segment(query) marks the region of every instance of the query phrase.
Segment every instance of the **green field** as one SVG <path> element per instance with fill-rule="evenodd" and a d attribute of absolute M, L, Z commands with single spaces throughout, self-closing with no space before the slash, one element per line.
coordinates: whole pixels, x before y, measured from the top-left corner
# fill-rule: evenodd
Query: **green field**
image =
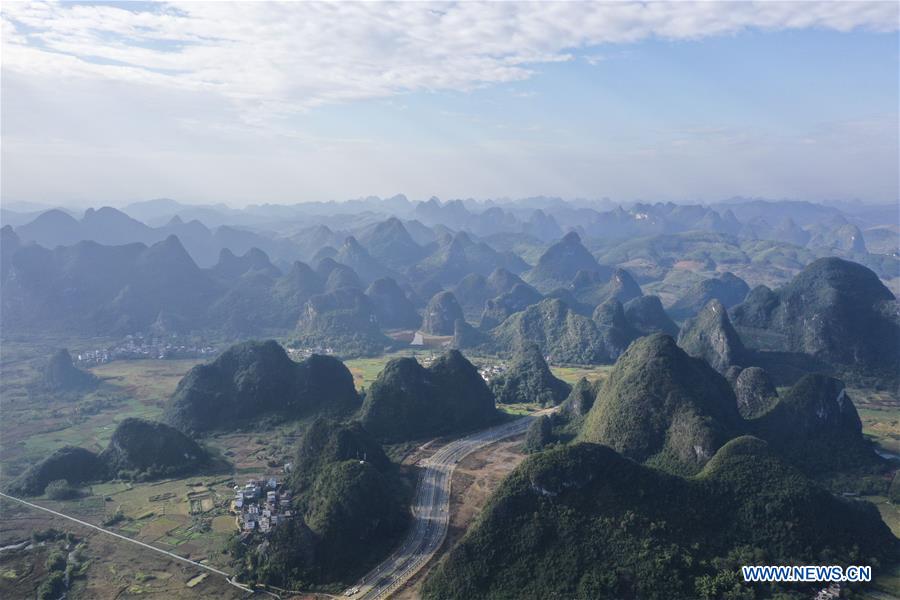
<path fill-rule="evenodd" d="M 541 410 L 545 407 L 535 403 L 518 403 L 516 404 L 498 404 L 497 409 L 509 415 L 521 416 L 528 415 Z"/>
<path fill-rule="evenodd" d="M 864 434 L 874 440 L 883 450 L 900 456 L 900 399 L 895 395 L 889 392 L 855 388 L 848 388 L 848 392 L 858 410 L 863 426 Z"/>
<path fill-rule="evenodd" d="M 356 387 L 360 390 L 368 387 L 377 377 L 387 362 L 394 358 L 415 356 L 421 360 L 425 357 L 431 356 L 431 352 L 426 350 L 416 352 L 411 350 L 402 350 L 377 357 L 352 359 L 344 361 L 353 376 Z"/>
<path fill-rule="evenodd" d="M 233 497 L 233 486 L 249 479 L 272 476 L 283 477 L 281 466 L 292 450 L 302 423 L 290 423 L 270 428 L 263 437 L 260 431 L 215 435 L 205 440 L 206 444 L 219 454 L 227 454 L 234 466 L 234 472 L 206 473 L 183 478 L 137 483 L 116 481 L 91 485 L 85 488 L 83 498 L 70 501 L 54 501 L 42 497 L 41 504 L 96 524 L 106 523 L 108 527 L 130 537 L 196 560 L 205 560 L 227 567 L 227 559 L 219 552 L 237 529 L 230 511 L 230 503 Z M 277 457 L 279 466 L 273 467 L 268 463 Z"/>
<path fill-rule="evenodd" d="M 601 365 L 597 366 L 550 366 L 551 370 L 555 376 L 572 385 L 578 382 L 581 378 L 585 378 L 590 381 L 605 380 L 612 368 L 612 365 Z"/>
<path fill-rule="evenodd" d="M 289 460 L 305 422 L 294 422 L 269 427 L 265 432 L 253 431 L 215 434 L 204 439 L 204 443 L 234 466 L 231 473 L 205 474 L 188 478 L 142 483 L 111 482 L 88 487 L 84 498 L 60 503 L 41 498 L 40 503 L 99 525 L 119 516 L 110 527 L 126 535 L 195 559 L 207 559 L 222 566 L 228 561 L 219 551 L 235 530 L 229 507 L 233 484 L 279 472 L 285 461 Z M 103 380 L 100 389 L 82 397 L 62 398 L 34 395 L 28 387 L 43 359 L 43 346 L 14 345 L 4 349 L 0 366 L 3 417 L 0 421 L 0 461 L 3 478 L 9 478 L 63 445 L 77 445 L 98 451 L 104 448 L 117 423 L 128 417 L 158 418 L 180 379 L 198 360 L 142 360 L 118 361 L 90 369 Z M 883 449 L 900 454 L 900 403 L 894 394 L 864 389 L 848 390 L 858 408 L 866 435 L 876 441 Z M 383 356 L 345 361 L 359 389 L 368 388 L 391 358 L 414 355 L 422 362 L 441 353 L 437 351 L 408 349 Z M 612 366 L 566 366 L 551 366 L 554 374 L 572 385 L 583 377 L 593 381 L 607 378 Z M 900 534 L 900 508 L 881 497 L 868 497 L 895 534 Z M 874 588 L 894 595 L 900 591 L 900 569 L 879 575 Z M 509 415 L 530 414 L 542 408 L 534 404 L 499 405 L 498 409 Z M 160 577 L 165 574 L 148 575 L 134 569 L 131 593 L 138 593 L 149 585 L 142 577 Z M 468 356 L 478 367 L 503 361 L 492 356 Z M 410 448 L 399 445 L 391 450 L 396 459 L 407 454 Z M 124 574 L 130 566 L 115 564 L 109 566 Z"/>
<path fill-rule="evenodd" d="M 16 475 L 27 465 L 36 462 L 62 446 L 69 445 L 81 446 L 96 451 L 103 450 L 118 423 L 127 417 L 158 418 L 180 379 L 199 360 L 139 360 L 117 361 L 92 368 L 92 372 L 101 378 L 102 383 L 96 391 L 80 395 L 55 395 L 31 390 L 30 385 L 38 375 L 41 364 L 46 358 L 40 345 L 9 344 L 5 342 L 0 372 L 3 417 L 0 421 L 0 458 L 4 478 Z"/>

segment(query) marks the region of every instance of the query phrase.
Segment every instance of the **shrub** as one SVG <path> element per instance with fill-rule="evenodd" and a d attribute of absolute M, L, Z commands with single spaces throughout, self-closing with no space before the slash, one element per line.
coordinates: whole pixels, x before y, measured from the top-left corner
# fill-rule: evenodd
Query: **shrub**
<path fill-rule="evenodd" d="M 60 539 L 64 534 L 54 528 L 48 528 L 41 530 L 36 530 L 32 532 L 32 541 L 36 544 L 46 541 Z"/>
<path fill-rule="evenodd" d="M 58 480 L 52 481 L 45 487 L 45 493 L 48 498 L 55 500 L 68 500 L 78 497 L 79 493 L 78 488 L 71 486 L 67 480 L 62 479 Z"/>
<path fill-rule="evenodd" d="M 65 589 L 65 577 L 63 571 L 52 571 L 40 586 L 37 595 L 38 600 L 56 600 L 61 596 Z"/>
<path fill-rule="evenodd" d="M 46 563 L 48 571 L 64 571 L 67 563 L 66 555 L 61 550 L 54 550 L 48 555 Z"/>

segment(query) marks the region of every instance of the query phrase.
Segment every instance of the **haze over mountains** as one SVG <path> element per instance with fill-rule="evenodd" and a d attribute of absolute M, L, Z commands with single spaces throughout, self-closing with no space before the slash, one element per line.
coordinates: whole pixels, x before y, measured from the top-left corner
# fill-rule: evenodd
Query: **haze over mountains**
<path fill-rule="evenodd" d="M 133 207 L 151 226 L 113 209 L 90 211 L 79 219 L 55 210 L 1 231 L 3 339 L 199 338 L 227 348 L 213 360 L 192 366 L 161 406 L 160 422 L 124 418 L 102 452 L 64 445 L 20 473 L 7 489 L 32 497 L 115 479 L 139 482 L 218 469 L 206 445 L 251 431 L 262 441 L 272 427 L 296 427 L 284 486 L 292 517 L 269 534 L 254 530 L 233 537 L 227 548 L 228 563 L 242 581 L 294 589 L 347 587 L 394 550 L 406 532 L 427 529 L 409 508 L 423 499 L 406 455 L 512 419 L 510 412 L 547 410 L 531 422 L 520 451 L 530 456 L 500 484 L 460 542 L 430 574 L 421 590 L 427 598 L 480 597 L 723 598 L 741 588 L 733 569 L 743 561 L 858 560 L 897 564 L 899 544 L 870 505 L 834 496 L 841 486 L 887 494 L 894 466 L 875 452 L 854 402 L 857 386 L 891 395 L 900 383 L 900 311 L 893 290 L 900 284 L 900 248 L 865 244 L 865 233 L 895 226 L 876 209 L 850 212 L 807 203 L 743 201 L 715 206 L 655 204 L 601 209 L 589 203 L 540 198 L 515 203 L 413 202 L 399 197 L 291 207 L 189 208 L 163 201 Z M 29 390 L 48 398 L 75 401 L 108 384 L 76 366 L 66 350 L 47 359 Z M 381 362 L 378 375 L 358 387 L 359 357 Z M 560 368 L 580 368 L 594 375 L 570 385 L 558 377 Z M 216 227 L 185 220 L 173 212 L 206 216 Z M 772 585 L 757 597 L 777 598 L 786 588 Z M 827 534 L 816 524 L 838 522 Z"/>
<path fill-rule="evenodd" d="M 865 233 L 893 226 L 882 209 L 861 207 L 856 212 L 805 202 L 741 200 L 715 205 L 638 204 L 610 209 L 598 203 L 541 198 L 510 202 L 441 201 L 412 202 L 400 196 L 333 203 L 250 207 L 240 211 L 153 201 L 125 208 L 157 225 L 147 225 L 114 208 L 89 209 L 80 219 L 54 209 L 2 231 L 2 307 L 7 331 L 49 331 L 112 336 L 143 333 L 198 334 L 231 340 L 289 334 L 300 346 L 329 349 L 343 356 L 374 355 L 399 343 L 384 334 L 406 329 L 454 339 L 455 347 L 475 347 L 511 354 L 532 341 L 555 362 L 610 363 L 637 337 L 659 331 L 678 337 L 679 323 L 705 313 L 711 300 L 730 312 L 742 336 L 717 349 L 719 359 L 689 342 L 720 370 L 742 362 L 740 346 L 797 353 L 844 365 L 863 363 L 883 371 L 896 350 L 894 336 L 884 333 L 882 345 L 864 350 L 849 337 L 872 328 L 888 333 L 896 324 L 896 304 L 890 289 L 900 286 L 900 248 L 885 248 L 880 234 L 877 252 L 865 247 Z M 790 333 L 792 298 L 812 293 L 810 286 L 823 286 L 821 310 L 842 321 L 844 329 L 827 332 Z M 835 262 L 815 262 L 817 258 L 837 255 L 858 265 L 855 271 Z M 213 228 L 185 217 L 212 215 Z M 791 278 L 813 262 L 812 270 L 792 284 Z M 779 331 L 775 338 L 761 334 L 765 329 Z"/>
<path fill-rule="evenodd" d="M 69 599 L 322 598 L 368 600 L 900 600 L 900 1 L 714 2 L 147 2 L 2 2 L 0 32 L 0 598 Z"/>

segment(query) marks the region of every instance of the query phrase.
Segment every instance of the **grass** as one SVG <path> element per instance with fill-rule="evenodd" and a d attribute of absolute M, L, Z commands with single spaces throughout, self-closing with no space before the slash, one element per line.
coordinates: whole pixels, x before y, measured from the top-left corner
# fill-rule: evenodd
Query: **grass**
<path fill-rule="evenodd" d="M 98 366 L 91 369 L 93 373 L 107 382 L 115 385 L 140 401 L 149 404 L 158 404 L 165 401 L 174 391 L 179 380 L 194 366 L 205 361 L 198 359 L 180 359 L 178 360 L 139 360 L 117 361 Z"/>
<path fill-rule="evenodd" d="M 4 341 L 0 369 L 0 395 L 2 399 L 3 417 L 0 421 L 0 460 L 5 478 L 15 476 L 28 465 L 36 462 L 62 446 L 73 445 L 99 451 L 104 448 L 118 423 L 128 417 L 157 418 L 180 379 L 199 360 L 139 360 L 117 361 L 90 369 L 104 381 L 99 389 L 88 394 L 67 396 L 29 392 L 29 385 L 37 376 L 47 353 L 43 344 L 12 343 Z"/>
<path fill-rule="evenodd" d="M 39 363 L 46 355 L 44 345 L 5 344 L 0 361 L 0 393 L 3 403 L 3 417 L 0 421 L 0 459 L 5 477 L 10 475 L 10 466 L 20 467 L 43 457 L 67 443 L 100 451 L 106 444 L 117 423 L 127 417 L 157 418 L 179 380 L 199 360 L 144 360 L 118 361 L 90 369 L 103 380 L 102 391 L 77 401 L 80 407 L 100 395 L 110 401 L 93 414 L 78 414 L 74 405 L 29 397 L 26 386 L 36 375 Z M 137 484 L 114 482 L 91 486 L 88 497 L 68 502 L 40 502 L 97 524 L 120 510 L 126 517 L 115 529 L 147 543 L 162 544 L 178 549 L 178 553 L 221 562 L 218 551 L 235 530 L 234 517 L 227 513 L 233 485 L 232 478 L 208 474 L 188 478 Z M 237 482 L 275 472 L 267 463 L 279 464 L 290 456 L 302 423 L 291 423 L 273 427 L 263 435 L 258 432 L 237 432 L 210 437 L 204 441 L 216 450 L 229 455 Z M 900 453 L 900 401 L 889 393 L 851 388 L 850 392 L 862 419 L 865 433 L 887 451 Z M 383 356 L 346 361 L 358 388 L 369 387 L 390 359 L 403 356 L 431 357 L 432 351 L 406 349 Z M 611 366 L 552 366 L 553 374 L 573 385 L 583 376 L 590 380 L 606 379 Z M 894 533 L 900 536 L 900 509 L 879 496 L 870 498 Z M 198 481 L 209 489 L 209 499 L 200 507 L 207 512 L 192 517 L 190 493 L 198 491 Z M 878 589 L 900 592 L 900 568 L 878 577 Z M 534 413 L 540 406 L 519 404 L 497 407 L 511 417 Z M 468 357 L 477 364 L 494 363 L 497 357 Z M 0 573 L 0 578 L 12 577 L 9 570 Z M 157 572 L 157 580 L 170 574 Z M 197 527 L 204 522 L 209 528 Z"/>
<path fill-rule="evenodd" d="M 876 593 L 869 593 L 865 590 L 861 591 L 859 597 L 863 600 L 886 600 L 886 596 L 892 598 L 900 597 L 900 565 L 896 565 L 879 573 L 873 568 L 873 580 L 871 584 L 871 590 Z"/>
<path fill-rule="evenodd" d="M 203 581 L 209 576 L 209 572 L 205 572 L 198 575 L 190 580 L 186 584 L 189 589 L 194 587 Z"/>
<path fill-rule="evenodd" d="M 516 404 L 498 404 L 497 409 L 509 415 L 520 416 L 528 415 L 545 408 L 536 403 L 518 403 Z"/>
<path fill-rule="evenodd" d="M 880 496 L 866 496 L 864 499 L 875 505 L 878 509 L 884 522 L 891 530 L 895 536 L 900 537 L 900 505 L 890 503 L 886 497 Z"/>

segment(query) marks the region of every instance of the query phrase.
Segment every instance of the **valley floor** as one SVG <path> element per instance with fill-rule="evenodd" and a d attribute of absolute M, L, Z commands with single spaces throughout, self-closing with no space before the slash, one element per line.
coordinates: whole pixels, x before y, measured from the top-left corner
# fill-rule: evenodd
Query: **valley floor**
<path fill-rule="evenodd" d="M 233 472 L 135 484 L 117 482 L 92 486 L 84 498 L 60 503 L 41 498 L 35 502 L 100 526 L 121 512 L 122 518 L 108 527 L 125 535 L 212 565 L 227 567 L 229 558 L 220 551 L 234 530 L 234 518 L 227 509 L 234 485 L 250 478 L 279 473 L 298 437 L 297 422 L 268 429 L 214 436 L 205 441 L 234 466 Z M 36 405 L 24 389 L 34 372 L 33 366 L 47 349 L 5 343 L 0 364 L 0 405 L 0 477 L 4 482 L 31 463 L 68 443 L 96 450 L 103 448 L 117 423 L 130 416 L 156 417 L 177 383 L 196 360 L 141 360 L 115 361 L 90 370 L 105 380 L 100 392 L 71 404 L 51 401 Z M 87 542 L 85 553 L 89 562 L 82 577 L 74 578 L 71 597 L 122 598 L 151 595 L 169 598 L 241 598 L 241 593 L 218 576 L 200 577 L 200 570 L 43 513 L 0 500 L 0 547 L 28 540 L 32 531 L 51 527 L 70 532 Z M 434 557 L 394 597 L 415 599 L 427 574 L 460 539 L 504 477 L 524 459 L 520 438 L 498 442 L 475 452 L 461 461 L 452 475 L 449 533 Z M 885 451 L 900 455 L 900 398 L 891 393 L 850 388 L 866 434 Z M 47 550 L 40 546 L 28 552 L 0 551 L 0 598 L 33 597 L 37 586 L 45 579 Z M 390 357 L 347 361 L 359 387 L 366 387 Z M 582 376 L 593 379 L 605 377 L 610 367 L 553 367 L 554 374 L 572 383 Z M 879 509 L 885 522 L 900 537 L 900 508 L 881 497 L 868 497 Z M 880 576 L 877 600 L 900 593 L 900 570 Z M 412 455 L 416 460 L 430 453 L 426 450 Z"/>

